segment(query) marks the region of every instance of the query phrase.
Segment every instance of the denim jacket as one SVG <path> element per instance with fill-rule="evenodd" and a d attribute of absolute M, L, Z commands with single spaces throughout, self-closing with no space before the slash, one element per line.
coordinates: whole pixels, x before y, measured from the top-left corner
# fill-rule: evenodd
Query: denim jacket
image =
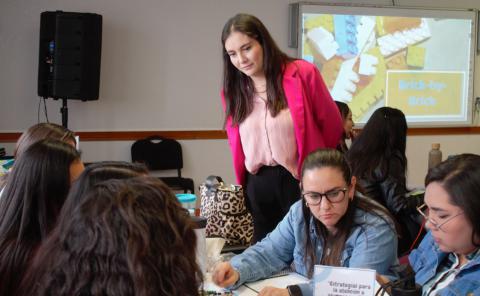
<path fill-rule="evenodd" d="M 304 262 L 306 238 L 304 227 L 304 220 L 302 210 L 302 200 L 295 203 L 284 218 L 270 234 L 261 241 L 247 249 L 243 253 L 232 258 L 231 263 L 234 269 L 239 272 L 240 278 L 233 288 L 237 287 L 245 282 L 249 282 L 268 277 L 277 272 L 288 267 L 293 263 L 296 272 L 307 277 L 308 269 Z M 376 215 L 357 208 L 355 212 L 354 226 L 345 244 L 340 265 L 346 267 L 353 267 L 375 269 L 378 273 L 390 276 L 394 274 L 389 268 L 397 264 L 397 239 L 393 224 Z M 322 258 L 323 244 L 315 230 L 313 217 L 311 218 L 310 227 L 312 241 L 316 248 L 316 258 Z M 300 285 L 303 295 L 313 295 L 313 286 L 309 284 Z"/>
<path fill-rule="evenodd" d="M 418 284 L 423 285 L 428 282 L 431 278 L 435 276 L 437 269 L 441 263 L 449 254 L 441 252 L 434 241 L 430 231 L 425 237 L 419 247 L 411 252 L 409 259 L 411 265 L 416 273 L 415 279 Z M 465 265 L 452 282 L 448 286 L 443 289 L 441 289 L 437 295 L 443 296 L 450 295 L 480 295 L 480 257 L 477 257 Z"/>

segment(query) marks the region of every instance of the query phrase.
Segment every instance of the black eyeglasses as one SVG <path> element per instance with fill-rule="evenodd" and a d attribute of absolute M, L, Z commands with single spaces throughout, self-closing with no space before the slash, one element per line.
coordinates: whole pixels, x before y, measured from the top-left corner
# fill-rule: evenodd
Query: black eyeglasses
<path fill-rule="evenodd" d="M 302 197 L 306 202 L 307 206 L 309 205 L 314 206 L 318 205 L 321 203 L 322 197 L 324 197 L 331 203 L 338 203 L 344 200 L 345 194 L 348 189 L 348 188 L 343 187 L 345 188 L 342 188 L 334 189 L 324 193 L 322 193 L 311 191 L 306 192 L 302 193 Z"/>

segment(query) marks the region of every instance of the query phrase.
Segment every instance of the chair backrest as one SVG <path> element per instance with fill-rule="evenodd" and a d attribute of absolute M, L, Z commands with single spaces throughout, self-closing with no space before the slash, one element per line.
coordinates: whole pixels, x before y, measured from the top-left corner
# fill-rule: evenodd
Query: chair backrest
<path fill-rule="evenodd" d="M 131 151 L 132 161 L 144 163 L 150 170 L 177 170 L 177 177 L 159 177 L 173 190 L 181 190 L 186 193 L 189 191 L 194 194 L 194 183 L 192 178 L 183 178 L 181 174 L 181 170 L 183 167 L 183 162 L 182 149 L 180 143 L 173 139 L 164 138 L 159 136 L 154 136 L 136 141 L 132 144 Z"/>
<path fill-rule="evenodd" d="M 166 170 L 177 169 L 180 176 L 180 171 L 183 167 L 182 149 L 180 143 L 173 139 L 169 139 L 158 136 L 152 136 L 142 140 L 135 141 L 131 148 L 132 161 L 145 163 L 150 170 Z"/>

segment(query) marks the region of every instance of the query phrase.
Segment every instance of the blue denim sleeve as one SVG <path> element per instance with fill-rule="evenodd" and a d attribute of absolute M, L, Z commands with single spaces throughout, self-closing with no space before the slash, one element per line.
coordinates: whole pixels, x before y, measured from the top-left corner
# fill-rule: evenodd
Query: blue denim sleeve
<path fill-rule="evenodd" d="M 240 278 L 233 288 L 235 288 L 246 282 L 253 281 L 268 277 L 275 273 L 280 271 L 290 265 L 293 259 L 293 252 L 296 242 L 296 233 L 295 229 L 298 229 L 299 217 L 297 216 L 301 213 L 301 209 L 297 203 L 292 206 L 290 210 L 276 228 L 261 241 L 250 247 L 241 254 L 236 256 L 231 259 L 231 264 L 235 270 L 239 272 Z"/>
<path fill-rule="evenodd" d="M 435 244 L 432 236 L 430 230 L 425 236 L 419 246 L 410 253 L 409 258 L 409 262 L 413 269 L 415 273 L 415 278 L 416 282 L 422 285 L 426 283 L 429 279 L 435 275 L 437 266 L 435 263 L 438 259 L 439 254 L 435 250 Z"/>
<path fill-rule="evenodd" d="M 359 233 L 355 238 L 353 249 L 348 267 L 365 268 L 376 270 L 380 274 L 390 276 L 394 275 L 391 269 L 392 266 L 398 264 L 397 253 L 397 238 L 396 233 L 392 226 L 384 220 L 376 216 L 375 223 L 367 223 L 358 229 Z"/>
<path fill-rule="evenodd" d="M 413 268 L 415 272 L 417 272 L 421 265 L 421 258 L 422 256 L 426 256 L 430 252 L 433 257 L 433 252 L 434 244 L 432 236 L 430 231 L 429 230 L 417 248 L 411 251 L 409 255 L 409 262 L 410 264 Z"/>

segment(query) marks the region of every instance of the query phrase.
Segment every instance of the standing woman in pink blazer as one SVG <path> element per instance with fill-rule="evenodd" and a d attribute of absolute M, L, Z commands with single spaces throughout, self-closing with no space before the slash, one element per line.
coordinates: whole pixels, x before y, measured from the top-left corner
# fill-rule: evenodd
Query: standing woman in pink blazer
<path fill-rule="evenodd" d="M 224 64 L 223 77 L 222 101 L 226 116 L 225 125 L 232 154 L 237 182 L 244 186 L 254 223 L 254 242 L 261 240 L 273 229 L 288 211 L 290 207 L 300 196 L 298 176 L 303 160 L 311 151 L 324 147 L 334 148 L 338 144 L 343 128 L 339 112 L 324 83 L 317 68 L 308 62 L 290 57 L 280 50 L 261 21 L 253 15 L 238 14 L 227 21 L 222 32 L 223 60 Z"/>

